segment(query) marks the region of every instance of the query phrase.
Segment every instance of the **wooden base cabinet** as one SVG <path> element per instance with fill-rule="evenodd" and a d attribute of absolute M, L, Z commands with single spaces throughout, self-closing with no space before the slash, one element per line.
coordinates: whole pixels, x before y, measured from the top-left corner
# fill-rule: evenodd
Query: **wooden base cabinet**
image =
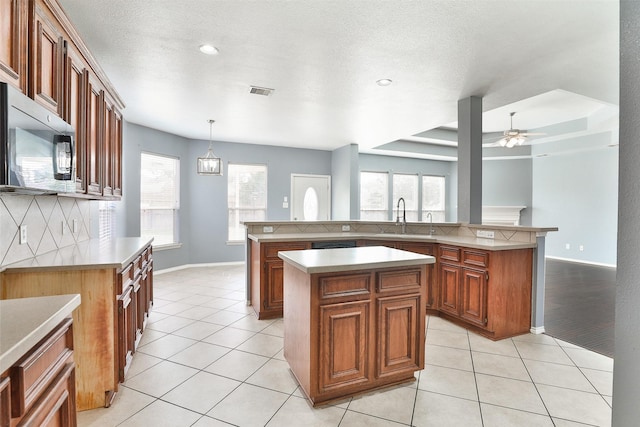
<path fill-rule="evenodd" d="M 527 249 L 491 252 L 468 248 L 443 245 L 439 245 L 438 272 L 439 294 L 438 305 L 439 315 L 462 325 L 492 339 L 501 339 L 529 332 L 531 315 L 532 249 Z"/>
<path fill-rule="evenodd" d="M 362 392 L 414 380 L 414 372 L 424 368 L 425 322 L 425 307 L 427 268 L 423 266 L 329 273 L 308 274 L 285 262 L 284 266 L 285 290 L 285 357 L 304 392 L 314 406 Z"/>
<path fill-rule="evenodd" d="M 150 245 L 142 249 L 131 263 L 122 268 L 65 269 L 16 271 L 3 271 L 2 299 L 77 293 L 81 295 L 82 303 L 73 313 L 73 339 L 75 344 L 74 357 L 77 367 L 75 374 L 76 391 L 75 404 L 79 411 L 109 406 L 118 390 L 119 384 L 124 380 L 142 333 L 144 322 L 140 322 L 140 316 L 146 317 L 152 304 L 153 293 L 150 289 L 152 282 L 150 269 L 152 264 Z M 147 259 L 147 279 L 142 279 L 142 253 Z M 145 284 L 145 292 L 141 292 L 143 280 Z M 145 299 L 137 301 L 143 294 Z"/>
<path fill-rule="evenodd" d="M 0 427 L 21 426 L 49 426 L 76 427 L 76 408 L 75 367 L 73 351 L 72 319 L 67 319 L 62 322 L 42 340 L 19 360 L 6 372 L 0 375 Z"/>
<path fill-rule="evenodd" d="M 299 250 L 308 249 L 312 246 L 309 242 L 285 242 L 263 243 L 252 242 L 251 249 L 251 305 L 259 320 L 260 319 L 278 318 L 283 316 L 283 262 L 278 256 L 279 251 Z"/>

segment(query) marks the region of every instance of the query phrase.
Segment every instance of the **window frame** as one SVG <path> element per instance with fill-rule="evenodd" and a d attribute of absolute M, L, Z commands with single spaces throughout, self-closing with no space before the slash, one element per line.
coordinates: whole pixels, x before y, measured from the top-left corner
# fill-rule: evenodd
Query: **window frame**
<path fill-rule="evenodd" d="M 386 205 L 384 209 L 374 210 L 368 210 L 365 212 L 386 212 L 386 220 L 390 220 L 392 213 L 389 209 L 390 201 L 389 193 L 390 177 L 390 172 L 386 171 L 361 170 L 359 176 L 359 216 L 360 220 L 369 221 L 381 221 L 376 219 L 363 219 L 362 216 L 363 211 L 362 204 L 362 198 L 363 194 L 362 189 L 362 174 L 366 173 L 375 174 L 380 174 L 386 176 L 386 184 L 385 188 L 386 196 Z"/>
<path fill-rule="evenodd" d="M 257 209 L 252 207 L 251 210 L 264 210 L 264 217 L 263 221 L 266 220 L 268 211 L 268 165 L 264 163 L 251 163 L 229 162 L 227 166 L 227 197 L 226 201 L 227 205 L 227 239 L 226 243 L 231 245 L 236 244 L 244 244 L 246 239 L 245 235 L 237 239 L 232 239 L 231 232 L 231 227 L 230 223 L 232 214 L 231 211 L 239 211 L 243 209 L 250 209 L 248 208 L 238 207 L 230 208 L 229 204 L 230 190 L 229 186 L 233 168 L 239 166 L 263 167 L 265 175 L 264 194 L 264 208 Z M 241 225 L 243 221 L 240 221 L 240 216 L 238 213 L 238 225 Z"/>
<path fill-rule="evenodd" d="M 181 204 L 181 193 L 180 189 L 181 181 L 181 158 L 177 156 L 154 152 L 144 150 L 140 152 L 140 165 L 141 169 L 140 182 L 140 235 L 143 237 L 153 237 L 154 241 L 153 245 L 154 249 L 158 250 L 178 248 L 182 246 L 180 239 L 180 217 L 179 213 Z M 142 162 L 143 156 L 152 156 L 175 160 L 175 180 L 174 184 L 175 194 L 174 206 L 171 210 L 173 211 L 172 220 L 172 242 L 168 243 L 158 243 L 155 235 L 143 235 L 143 215 L 144 211 L 153 210 L 170 210 L 167 208 L 143 208 L 143 189 Z"/>

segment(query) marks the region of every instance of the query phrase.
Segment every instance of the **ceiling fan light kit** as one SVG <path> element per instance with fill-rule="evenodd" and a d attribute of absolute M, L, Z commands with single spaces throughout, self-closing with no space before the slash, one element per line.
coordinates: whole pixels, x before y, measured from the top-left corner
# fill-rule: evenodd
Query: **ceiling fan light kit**
<path fill-rule="evenodd" d="M 524 144 L 527 140 L 527 135 L 542 135 L 537 133 L 528 133 L 519 129 L 513 129 L 513 117 L 516 113 L 511 111 L 510 116 L 510 129 L 504 131 L 503 136 L 496 144 L 502 147 L 511 148 L 516 146 L 520 146 Z"/>

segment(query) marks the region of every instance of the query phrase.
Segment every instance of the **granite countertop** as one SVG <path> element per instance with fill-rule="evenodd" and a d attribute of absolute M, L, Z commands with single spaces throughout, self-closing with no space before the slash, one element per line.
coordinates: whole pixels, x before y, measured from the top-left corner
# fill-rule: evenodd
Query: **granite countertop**
<path fill-rule="evenodd" d="M 511 241 L 463 236 L 435 235 L 411 234 L 373 233 L 340 232 L 335 233 L 328 232 L 326 233 L 274 233 L 252 234 L 247 235 L 249 239 L 258 242 L 318 241 L 343 240 L 354 240 L 359 239 L 400 241 L 404 240 L 409 241 L 431 243 L 447 244 L 463 246 L 478 249 L 490 250 L 494 251 L 499 250 L 509 250 L 535 248 L 535 243 Z"/>
<path fill-rule="evenodd" d="M 0 300 L 0 374 L 8 369 L 52 330 L 63 320 L 71 315 L 72 311 L 80 305 L 81 299 L 79 294 Z"/>
<path fill-rule="evenodd" d="M 143 248 L 151 243 L 153 239 L 138 237 L 125 237 L 127 238 L 104 239 L 92 239 L 62 248 L 19 262 L 2 266 L 3 271 L 23 271 L 36 269 L 40 270 L 47 269 L 55 270 L 60 269 L 77 269 L 110 268 L 121 269 L 134 260 Z"/>
<path fill-rule="evenodd" d="M 376 269 L 436 263 L 434 257 L 381 246 L 369 246 L 367 247 L 324 249 L 319 249 L 288 251 L 282 251 L 277 254 L 281 259 L 308 274 L 331 272 Z"/>

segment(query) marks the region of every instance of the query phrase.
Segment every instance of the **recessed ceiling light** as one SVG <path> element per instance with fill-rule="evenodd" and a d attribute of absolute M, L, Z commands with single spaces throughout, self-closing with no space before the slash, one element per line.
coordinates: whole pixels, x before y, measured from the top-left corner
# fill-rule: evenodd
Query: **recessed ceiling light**
<path fill-rule="evenodd" d="M 390 79 L 381 79 L 376 81 L 377 85 L 382 86 L 388 86 L 392 84 L 392 80 Z"/>
<path fill-rule="evenodd" d="M 215 55 L 219 53 L 218 49 L 215 47 L 211 45 L 207 44 L 204 44 L 199 47 L 199 50 L 203 53 L 210 55 Z"/>

